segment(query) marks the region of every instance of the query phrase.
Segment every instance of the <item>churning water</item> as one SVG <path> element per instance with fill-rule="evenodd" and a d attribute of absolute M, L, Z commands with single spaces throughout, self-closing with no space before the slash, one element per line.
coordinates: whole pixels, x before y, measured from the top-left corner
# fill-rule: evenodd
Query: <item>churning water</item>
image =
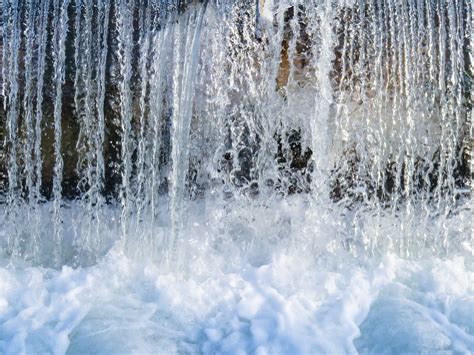
<path fill-rule="evenodd" d="M 454 351 L 464 353 L 474 350 L 474 275 L 471 216 L 472 52 L 472 2 L 461 0 L 211 0 L 205 1 L 139 0 L 3 0 L 1 21 L 0 176 L 0 352 L 93 353 L 193 352 L 216 353 L 355 353 Z"/>

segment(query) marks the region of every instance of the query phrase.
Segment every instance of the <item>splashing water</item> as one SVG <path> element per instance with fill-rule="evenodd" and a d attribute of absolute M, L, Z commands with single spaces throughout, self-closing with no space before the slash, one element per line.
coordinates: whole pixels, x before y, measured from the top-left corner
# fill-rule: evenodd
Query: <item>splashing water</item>
<path fill-rule="evenodd" d="M 28 338 L 9 337 L 14 312 L 33 307 L 27 299 L 12 305 L 19 286 L 25 277 L 32 293 L 45 291 L 53 301 L 63 293 L 71 296 L 74 306 L 58 341 L 38 347 L 54 353 L 100 351 L 92 345 L 88 351 L 79 340 L 98 325 L 92 299 L 120 308 L 124 291 L 152 282 L 151 289 L 132 291 L 139 298 L 125 301 L 125 308 L 146 310 L 141 326 L 168 327 L 169 351 L 229 352 L 266 350 L 280 352 L 382 352 L 372 338 L 378 334 L 373 324 L 390 306 L 392 290 L 402 300 L 395 306 L 407 313 L 411 309 L 442 335 L 397 347 L 398 351 L 454 350 L 468 352 L 473 344 L 472 325 L 438 310 L 440 303 L 460 314 L 474 295 L 467 286 L 463 292 L 431 290 L 446 282 L 436 275 L 428 286 L 414 286 L 429 267 L 453 269 L 452 281 L 467 285 L 472 278 L 472 262 L 471 189 L 472 77 L 472 4 L 463 0 L 307 0 L 189 1 L 133 0 L 96 1 L 88 0 L 3 0 L 1 21 L 0 174 L 0 282 L 7 291 L 0 299 L 0 351 L 31 351 Z M 172 301 L 181 288 L 193 290 L 202 282 L 203 296 L 216 301 L 197 310 L 190 305 L 204 300 Z M 192 315 L 192 326 L 170 314 L 172 324 L 155 323 L 157 315 L 178 304 Z M 294 293 L 307 279 L 316 282 L 324 280 L 324 297 L 317 299 Z M 326 337 L 332 326 L 331 317 L 340 317 L 334 342 L 312 341 L 309 332 Z M 116 267 L 138 282 L 134 284 L 124 276 L 113 284 L 104 276 Z M 172 287 L 159 305 L 148 302 L 167 281 Z M 105 287 L 93 297 L 86 294 L 96 282 Z M 248 304 L 252 298 L 264 301 L 259 312 Z M 21 333 L 42 339 L 32 326 Z M 302 272 L 295 259 L 318 273 Z M 292 270 L 302 278 L 291 283 Z M 143 259 L 152 262 L 141 270 Z M 298 321 L 290 313 L 305 315 Z M 129 351 L 153 351 L 147 347 Z"/>

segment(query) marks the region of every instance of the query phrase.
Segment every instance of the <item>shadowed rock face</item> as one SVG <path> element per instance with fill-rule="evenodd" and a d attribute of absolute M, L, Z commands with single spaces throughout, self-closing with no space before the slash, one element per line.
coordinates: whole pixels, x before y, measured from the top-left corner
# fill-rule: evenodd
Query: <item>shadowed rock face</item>
<path fill-rule="evenodd" d="M 277 80 L 277 87 L 281 90 L 287 85 L 292 68 L 293 66 L 297 80 L 304 80 L 305 69 L 307 69 L 312 56 L 310 40 L 306 30 L 308 21 L 306 17 L 304 5 L 297 6 L 291 6 L 285 11 L 284 18 L 285 23 L 283 39 L 281 46 L 281 58 Z M 299 26 L 299 30 L 297 33 L 293 33 L 289 23 L 295 18 Z M 293 36 L 295 38 L 295 52 L 291 54 L 289 52 L 289 46 Z"/>
<path fill-rule="evenodd" d="M 405 191 L 406 169 L 410 169 L 417 189 L 434 191 L 447 174 L 436 172 L 443 169 L 443 153 L 435 149 L 429 165 L 424 157 L 414 157 L 414 168 L 407 163 L 398 164 L 388 159 L 384 162 L 382 182 L 371 182 L 370 166 L 361 167 L 365 162 L 356 143 L 344 149 L 342 160 L 334 166 L 331 197 L 337 201 L 349 196 L 355 200 L 360 199 L 356 192 L 362 178 L 369 193 L 382 200 L 389 200 L 389 195 Z M 101 144 L 104 160 L 104 181 L 101 192 L 112 201 L 118 197 L 123 175 L 122 149 L 124 128 L 121 119 L 121 103 L 123 99 L 123 48 L 119 40 L 121 28 L 117 2 L 112 0 L 107 20 L 109 24 L 105 37 L 106 51 L 104 113 L 104 138 Z M 64 164 L 61 183 L 63 197 L 73 199 L 80 196 L 91 187 L 80 173 L 82 165 L 88 161 L 81 145 L 92 145 L 80 135 L 83 117 L 76 106 L 77 97 L 76 76 L 78 68 L 75 59 L 77 52 L 75 40 L 78 34 L 76 27 L 77 13 L 73 3 L 67 9 L 67 35 L 65 39 L 65 78 L 62 88 L 61 124 L 62 128 L 61 153 Z M 284 12 L 280 54 L 275 88 L 285 99 L 290 86 L 305 87 L 320 79 L 314 66 L 317 56 L 314 35 L 310 34 L 308 12 L 303 5 L 287 7 Z M 365 12 L 346 7 L 338 7 L 334 28 L 336 41 L 331 62 L 331 84 L 334 92 L 349 92 L 346 99 L 356 105 L 363 105 L 354 88 L 362 86 L 358 71 L 371 64 L 362 62 L 361 40 L 354 31 L 362 16 L 371 16 L 369 7 Z M 312 160 L 316 155 L 302 139 L 301 127 L 295 126 L 283 134 L 276 132 L 273 136 L 276 149 L 272 152 L 282 178 L 269 182 L 283 194 L 310 191 Z M 53 11 L 47 19 L 47 47 L 45 60 L 41 131 L 41 193 L 46 200 L 52 197 L 55 160 L 54 141 L 54 103 L 55 91 L 53 57 L 50 49 L 53 45 Z M 231 184 L 258 192 L 257 174 L 254 169 L 255 157 L 262 145 L 259 131 L 250 137 L 251 128 L 242 117 L 236 116 L 229 121 L 241 123 L 241 150 L 222 153 L 222 171 L 232 172 Z M 128 80 L 131 101 L 130 140 L 138 147 L 143 113 L 151 109 L 147 105 L 143 111 L 140 100 L 142 87 L 140 67 L 142 45 L 145 38 L 142 29 L 146 7 L 137 6 L 130 11 L 131 18 L 130 57 L 131 74 Z M 465 100 L 459 114 L 462 127 L 458 145 L 454 147 L 459 158 L 454 164 L 455 185 L 461 189 L 469 186 L 470 170 L 469 113 L 471 109 L 469 91 L 465 86 L 462 93 Z M 19 142 L 28 141 L 27 123 L 23 107 L 26 87 L 25 74 L 27 66 L 25 59 L 27 42 L 24 38 L 19 45 L 18 54 L 18 135 Z M 159 130 L 163 142 L 155 162 L 166 169 L 171 159 L 172 111 L 163 109 Z M 26 158 L 20 147 L 14 148 L 10 142 L 5 144 L 0 155 L 0 186 L 4 192 L 8 189 L 8 158 L 13 148 L 18 150 L 18 165 L 22 166 Z M 181 1 L 171 6 L 165 13 L 184 16 L 190 8 L 202 7 L 203 1 Z M 150 27 L 157 33 L 164 30 L 163 9 L 150 5 Z M 466 35 L 464 46 L 465 83 L 469 83 L 472 70 L 468 53 L 469 43 Z M 134 180 L 139 169 L 139 152 L 137 147 L 131 154 L 131 175 Z M 8 117 L 4 107 L 12 108 L 8 96 L 1 96 L 0 114 L 2 118 Z M 21 24 L 19 30 L 24 36 L 28 14 L 22 6 L 19 15 Z M 19 187 L 27 197 L 27 183 L 20 167 Z M 376 96 L 376 90 L 367 83 L 367 88 L 359 89 L 369 98 Z M 6 119 L 1 119 L 0 140 L 6 143 Z M 160 192 L 168 191 L 169 178 L 163 176 L 160 182 Z M 93 82 L 99 80 L 99 74 L 93 70 L 79 75 L 89 75 Z M 387 90 L 395 90 L 402 84 L 387 80 Z M 190 165 L 189 176 L 196 176 L 200 164 Z M 441 27 L 441 15 L 433 16 L 434 27 Z M 360 33 L 370 30 L 370 21 L 364 20 Z M 259 0 L 259 12 L 265 12 L 265 0 Z M 203 185 L 196 179 L 190 178 L 188 185 Z M 464 4 L 463 22 L 467 19 L 468 4 Z M 168 103 L 171 93 L 162 98 L 165 107 Z M 35 50 L 31 59 L 36 63 L 39 55 Z M 353 52 L 347 51 L 349 41 L 353 41 Z M 382 74 L 384 78 L 392 75 L 389 65 L 387 72 Z M 98 21 L 94 9 L 93 22 Z M 299 29 L 295 32 L 292 27 L 296 24 Z M 434 171 L 426 173 L 427 166 Z M 149 96 L 151 88 L 147 87 L 146 92 Z M 147 63 L 148 71 L 153 63 Z M 387 37 L 391 27 L 387 26 Z M 339 103 L 334 101 L 332 108 Z M 278 25 L 271 22 L 270 27 Z"/>

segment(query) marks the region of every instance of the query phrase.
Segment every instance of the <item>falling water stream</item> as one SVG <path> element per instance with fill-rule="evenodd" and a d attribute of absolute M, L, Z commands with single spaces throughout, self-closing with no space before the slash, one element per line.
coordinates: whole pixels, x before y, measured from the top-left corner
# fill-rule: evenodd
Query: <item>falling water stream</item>
<path fill-rule="evenodd" d="M 471 195 L 472 92 L 472 3 L 464 0 L 214 0 L 194 1 L 150 0 L 5 0 L 1 1 L 0 190 L 0 264 L 10 267 L 90 267 L 100 262 L 110 250 L 134 259 L 151 258 L 161 272 L 183 271 L 186 275 L 199 274 L 194 262 L 211 252 L 226 259 L 230 270 L 240 257 L 257 267 L 268 264 L 277 251 L 309 254 L 320 263 L 337 264 L 341 259 L 368 260 L 388 254 L 407 260 L 460 255 L 472 258 Z"/>
<path fill-rule="evenodd" d="M 368 217 L 378 219 L 393 215 L 401 226 L 400 238 L 390 241 L 390 248 L 408 257 L 426 246 L 443 255 L 466 241 L 469 235 L 448 230 L 445 223 L 468 202 L 470 183 L 470 76 L 469 35 L 471 27 L 471 9 L 468 1 L 312 1 L 220 2 L 110 1 L 3 1 L 2 52 L 2 190 L 3 228 L 8 231 L 3 251 L 12 257 L 35 261 L 42 252 L 46 235 L 53 234 L 51 255 L 60 266 L 68 253 L 62 250 L 65 238 L 72 238 L 74 252 L 94 257 L 101 247 L 104 210 L 116 211 L 116 233 L 122 241 L 143 249 L 155 237 L 153 249 L 169 264 L 187 244 L 183 232 L 189 202 L 217 193 L 230 207 L 234 203 L 264 204 L 300 193 L 313 206 L 324 205 L 339 212 L 333 215 L 335 225 L 349 214 L 352 238 L 370 253 L 385 243 L 381 229 L 367 239 L 359 227 Z M 71 226 L 71 213 L 80 217 L 80 225 Z M 154 237 L 155 227 L 164 227 L 167 233 Z M 435 223 L 439 228 L 436 237 L 428 227 Z"/>

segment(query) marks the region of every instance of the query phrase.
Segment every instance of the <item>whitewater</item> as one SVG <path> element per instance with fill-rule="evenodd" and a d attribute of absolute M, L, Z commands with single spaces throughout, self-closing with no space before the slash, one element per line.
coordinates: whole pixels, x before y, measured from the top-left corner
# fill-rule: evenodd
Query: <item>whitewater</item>
<path fill-rule="evenodd" d="M 472 3 L 462 0 L 239 0 L 113 0 L 2 0 L 0 27 L 0 354 L 474 354 L 474 247 L 472 243 Z"/>
<path fill-rule="evenodd" d="M 36 268 L 29 268 L 19 271 L 2 268 L 0 272 L 2 291 L 1 301 L 1 352 L 8 354 L 24 353 L 87 354 L 231 353 L 286 354 L 309 353 L 471 353 L 474 345 L 473 328 L 473 271 L 462 257 L 445 260 L 410 262 L 388 255 L 374 265 L 342 265 L 334 270 L 326 270 L 299 256 L 285 254 L 275 257 L 271 263 L 257 268 L 247 265 L 235 272 L 202 273 L 187 280 L 173 274 L 161 275 L 154 263 L 135 263 L 119 254 L 112 253 L 91 268 L 75 269 L 64 267 L 60 271 Z M 201 260 L 195 268 L 210 266 Z"/>
<path fill-rule="evenodd" d="M 366 258 L 350 252 L 337 241 L 337 230 L 330 227 L 323 214 L 313 215 L 304 202 L 296 198 L 246 210 L 242 208 L 223 213 L 222 206 L 193 206 L 193 210 L 205 211 L 190 218 L 186 230 L 188 249 L 181 268 L 165 272 L 156 259 L 128 255 L 119 241 L 114 241 L 113 234 L 108 236 L 108 250 L 94 265 L 79 267 L 65 265 L 58 269 L 4 264 L 0 270 L 0 350 L 6 354 L 166 354 L 170 353 L 271 354 L 329 354 L 472 353 L 474 346 L 474 266 L 469 243 L 447 257 L 422 257 L 416 260 L 408 260 L 386 250 Z M 449 227 L 453 233 L 471 233 L 459 227 L 470 225 L 471 212 L 466 210 L 453 219 Z M 400 231 L 394 220 L 380 222 L 387 238 L 399 238 Z M 365 233 L 375 233 L 372 220 Z"/>

